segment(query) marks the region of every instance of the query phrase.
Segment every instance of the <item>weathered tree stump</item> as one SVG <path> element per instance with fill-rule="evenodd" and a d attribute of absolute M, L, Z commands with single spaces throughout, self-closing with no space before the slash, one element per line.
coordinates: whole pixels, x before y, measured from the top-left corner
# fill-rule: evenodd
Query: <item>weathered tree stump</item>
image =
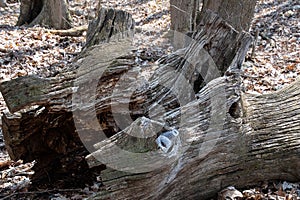
<path fill-rule="evenodd" d="M 9 109 L 13 114 L 7 113 L 3 118 L 3 130 L 5 135 L 6 145 L 8 151 L 11 158 L 15 160 L 22 159 L 25 161 L 35 160 L 39 163 L 34 167 L 36 174 L 34 178 L 45 177 L 53 180 L 58 174 L 69 176 L 71 172 L 77 176 L 81 174 L 85 178 L 90 178 L 87 165 L 84 158 L 88 153 L 84 147 L 75 129 L 72 110 L 72 94 L 76 89 L 74 86 L 74 80 L 79 76 L 77 70 L 80 66 L 95 66 L 95 69 L 100 68 L 107 68 L 103 79 L 99 81 L 97 76 L 97 80 L 103 89 L 110 86 L 119 75 L 129 69 L 134 61 L 134 57 L 127 56 L 132 48 L 129 41 L 123 36 L 123 42 L 113 41 L 108 45 L 105 40 L 83 52 L 73 64 L 55 77 L 43 78 L 35 76 L 24 77 L 7 82 L 2 85 L 3 93 L 9 94 L 6 99 L 8 103 Z M 21 81 L 27 89 L 18 94 L 9 86 L 18 87 Z M 115 12 L 116 17 L 125 13 L 122 11 L 117 11 L 110 9 L 102 9 L 101 13 L 110 13 Z M 119 26 L 119 24 L 99 22 L 104 29 L 110 30 L 114 25 Z M 90 73 L 87 67 L 87 71 L 81 70 L 80 72 L 86 81 L 92 81 L 88 75 L 83 73 Z M 117 68 L 112 62 L 117 62 L 121 67 Z M 127 33 L 133 30 L 133 27 L 128 27 Z M 125 54 L 128 58 L 120 58 Z M 118 28 L 113 32 L 118 33 Z M 83 83 L 88 85 L 88 82 Z M 104 17 L 99 15 L 100 18 Z"/>
<path fill-rule="evenodd" d="M 126 12 L 121 10 L 105 9 L 100 9 L 98 13 L 98 18 L 90 23 L 87 34 L 86 43 L 85 48 L 90 47 L 101 43 L 106 42 L 114 41 L 126 38 L 132 38 L 134 33 L 134 29 L 135 23 L 133 19 L 132 20 L 132 15 Z"/>
<path fill-rule="evenodd" d="M 272 179 L 299 180 L 300 154 L 300 138 L 298 122 L 300 118 L 299 95 L 299 81 L 282 90 L 270 95 L 255 96 L 242 93 L 240 78 L 240 69 L 251 40 L 249 34 L 242 32 L 238 33 L 229 25 L 215 14 L 207 11 L 198 26 L 188 47 L 162 59 L 149 79 L 139 76 L 149 69 L 143 69 L 134 62 L 135 57 L 131 52 L 130 42 L 123 40 L 87 47 L 72 65 L 55 77 L 46 78 L 34 77 L 25 77 L 1 83 L 0 89 L 12 114 L 7 113 L 3 117 L 3 133 L 10 156 L 14 159 L 37 160 L 37 166 L 44 167 L 47 159 L 48 163 L 54 161 L 61 164 L 45 170 L 72 172 L 73 167 L 68 168 L 66 164 L 70 156 L 80 155 L 75 165 L 81 163 L 94 167 L 104 164 L 108 168 L 102 172 L 104 187 L 95 199 L 176 199 L 189 198 L 208 199 L 214 196 L 222 188 L 232 184 L 242 187 L 257 181 Z M 169 135 L 165 132 L 178 130 L 178 134 Z M 125 22 L 127 29 L 131 30 L 130 22 Z M 85 148 L 90 152 L 84 163 L 83 157 L 88 154 Z"/>

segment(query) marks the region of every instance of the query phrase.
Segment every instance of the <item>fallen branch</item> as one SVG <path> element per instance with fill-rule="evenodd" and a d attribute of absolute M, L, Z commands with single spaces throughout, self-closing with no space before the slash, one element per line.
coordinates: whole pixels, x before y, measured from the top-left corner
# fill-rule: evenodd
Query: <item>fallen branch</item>
<path fill-rule="evenodd" d="M 60 36 L 64 36 L 79 37 L 83 36 L 83 34 L 86 30 L 87 32 L 88 26 L 86 25 L 82 25 L 84 26 L 75 27 L 70 29 L 64 30 L 55 30 L 47 29 L 46 31 L 52 34 L 58 35 Z"/>

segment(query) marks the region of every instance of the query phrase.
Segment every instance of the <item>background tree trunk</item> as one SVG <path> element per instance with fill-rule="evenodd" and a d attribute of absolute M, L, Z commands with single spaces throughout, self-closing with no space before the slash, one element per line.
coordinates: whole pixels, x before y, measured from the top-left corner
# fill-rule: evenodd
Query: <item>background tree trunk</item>
<path fill-rule="evenodd" d="M 197 24 L 199 24 L 199 18 L 204 17 L 200 14 L 208 9 L 218 13 L 218 15 L 224 19 L 232 26 L 238 31 L 244 30 L 249 32 L 249 30 L 254 13 L 256 2 L 256 0 L 247 0 L 243 1 L 233 0 L 203 0 L 202 8 L 202 12 L 199 12 L 200 0 L 190 0 L 186 1 L 182 0 L 170 0 L 171 22 L 171 30 L 174 31 L 172 39 L 172 42 L 175 49 L 186 47 L 190 43 L 192 33 L 186 34 L 189 32 L 193 32 Z"/>
<path fill-rule="evenodd" d="M 188 1 L 180 0 L 170 0 L 170 5 L 171 19 L 171 28 L 172 30 L 176 30 L 181 32 L 185 32 L 194 30 L 195 26 L 195 17 L 198 10 L 199 12 L 199 0 L 186 0 Z"/>
<path fill-rule="evenodd" d="M 59 29 L 68 29 L 72 27 L 72 21 L 71 16 L 68 9 L 68 4 L 66 0 L 21 0 L 20 13 L 17 24 L 18 26 L 25 25 L 31 26 L 38 25 L 45 26 L 50 28 Z"/>
<path fill-rule="evenodd" d="M 196 19 L 197 13 L 199 10 L 199 5 L 200 0 L 170 0 L 171 23 L 171 31 L 174 31 L 173 35 L 173 39 L 172 42 L 175 49 L 183 48 L 185 45 L 185 39 L 186 41 L 185 35 L 187 32 L 192 31 L 195 29 L 196 25 Z"/>
<path fill-rule="evenodd" d="M 6 113 L 3 117 L 3 133 L 10 156 L 14 159 L 37 160 L 42 172 L 47 167 L 53 167 L 51 172 L 73 173 L 77 164 L 85 169 L 87 162 L 91 168 L 99 165 L 98 156 L 109 156 L 107 162 L 101 163 L 109 166 L 101 173 L 105 189 L 95 199 L 209 199 L 215 196 L 220 189 L 233 184 L 240 188 L 255 182 L 281 178 L 292 181 L 299 180 L 300 154 L 300 138 L 299 131 L 300 107 L 298 103 L 300 92 L 298 82 L 274 94 L 258 96 L 246 95 L 241 92 L 240 72 L 243 61 L 251 41 L 250 35 L 244 32 L 238 32 L 215 14 L 207 10 L 198 26 L 192 42 L 188 47 L 162 59 L 161 64 L 149 82 L 139 84 L 135 87 L 122 81 L 125 90 L 114 92 L 118 82 L 125 73 L 131 75 L 128 80 L 131 84 L 142 71 L 134 62 L 135 56 L 130 53 L 130 43 L 126 41 L 115 42 L 90 47 L 76 59 L 74 63 L 57 76 L 50 78 L 24 77 L 1 83 L 0 89 L 9 108 L 14 114 Z M 164 152 L 159 149 L 155 140 L 171 127 L 176 128 L 180 133 L 171 140 L 170 151 Z M 120 116 L 123 120 L 124 113 L 131 117 L 126 128 L 120 131 L 115 116 Z M 113 150 L 115 145 L 136 154 L 128 158 Z M 159 127 L 158 132 L 145 138 L 133 137 L 131 133 L 138 136 L 144 135 L 150 132 L 151 127 Z M 88 148 L 91 153 L 84 162 L 83 157 L 88 154 L 84 150 L 82 142 L 89 143 Z M 110 138 L 99 135 L 100 130 L 110 133 Z M 185 82 L 193 86 L 193 92 L 187 89 Z M 169 68 L 178 73 L 170 77 Z M 178 96 L 172 94 L 169 88 L 174 89 Z M 151 160 L 144 159 L 154 155 L 156 159 Z M 51 166 L 52 161 L 57 161 L 55 166 Z M 127 91 L 134 91 L 128 97 Z M 153 121 L 143 116 L 150 116 Z M 145 172 L 144 168 L 153 169 Z M 70 160 L 73 167 L 68 166 Z M 74 157 L 80 152 L 80 157 Z M 178 102 L 183 98 L 185 102 Z"/>
<path fill-rule="evenodd" d="M 238 0 L 204 0 L 202 11 L 208 9 L 209 9 L 217 13 L 238 31 L 245 30 L 245 31 L 249 31 L 252 19 L 254 15 L 255 6 L 257 1 L 255 0 L 246 0 L 242 1 Z"/>

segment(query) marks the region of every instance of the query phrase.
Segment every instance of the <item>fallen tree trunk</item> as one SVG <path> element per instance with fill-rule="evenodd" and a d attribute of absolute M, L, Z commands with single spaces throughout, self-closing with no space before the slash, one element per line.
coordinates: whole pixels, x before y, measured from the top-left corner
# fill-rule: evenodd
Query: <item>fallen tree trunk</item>
<path fill-rule="evenodd" d="M 100 149 L 87 157 L 90 166 L 97 166 L 99 161 L 105 161 L 107 166 L 113 167 L 105 170 L 101 173 L 105 189 L 94 198 L 97 199 L 181 199 L 185 198 L 192 199 L 210 199 L 216 196 L 217 192 L 230 185 L 240 188 L 268 180 L 282 179 L 292 181 L 300 181 L 300 137 L 299 130 L 300 110 L 298 99 L 300 94 L 299 81 L 275 94 L 258 96 L 242 94 L 240 99 L 236 90 L 239 86 L 230 78 L 222 77 L 208 84 L 198 95 L 198 99 L 181 108 L 181 115 L 191 116 L 181 124 L 179 131 L 179 137 L 175 140 L 171 150 L 167 153 L 160 151 L 138 154 L 131 155 L 115 150 L 116 143 L 120 148 L 134 152 L 130 136 L 132 130 L 140 130 L 140 136 L 146 132 L 151 132 L 149 124 L 154 123 L 146 119 L 139 119 L 126 130 L 126 134 L 120 133 L 96 145 Z M 220 124 L 210 125 L 211 112 L 216 112 L 226 110 L 226 119 L 219 119 Z M 210 105 L 209 101 L 220 98 L 215 95 L 223 91 L 226 98 L 226 104 L 225 109 L 220 105 Z M 148 147 L 155 144 L 154 137 L 142 145 Z M 215 110 L 206 111 L 208 105 L 211 109 L 215 106 Z M 177 110 L 165 117 L 178 114 Z M 147 125 L 143 125 L 142 121 L 148 121 Z M 103 155 L 110 156 L 107 160 Z"/>
<path fill-rule="evenodd" d="M 161 63 L 148 81 L 138 76 L 148 70 L 136 66 L 135 57 L 130 51 L 130 43 L 122 41 L 88 47 L 70 67 L 56 77 L 49 78 L 25 77 L 2 83 L 0 89 L 11 112 L 19 112 L 12 114 L 5 114 L 3 118 L 3 133 L 10 156 L 14 159 L 23 159 L 27 161 L 37 159 L 40 169 L 71 173 L 81 162 L 82 169 L 87 164 L 91 167 L 106 165 L 107 169 L 101 172 L 105 189 L 94 198 L 105 199 L 176 199 L 189 198 L 210 199 L 222 188 L 232 184 L 241 187 L 257 181 L 272 179 L 299 180 L 300 150 L 299 120 L 300 108 L 297 104 L 299 82 L 275 94 L 259 96 L 246 95 L 241 92 L 240 69 L 251 39 L 247 33 L 238 33 L 215 14 L 208 11 L 198 26 L 192 42 L 188 47 L 162 59 Z M 71 159 L 73 167 L 69 168 L 67 164 L 74 155 L 80 155 L 78 159 Z M 177 130 L 179 134 L 167 135 L 165 132 Z M 91 154 L 86 157 L 87 163 L 83 159 L 89 152 L 84 151 L 83 144 Z M 47 165 L 55 160 L 58 164 L 54 166 Z"/>
<path fill-rule="evenodd" d="M 95 81 L 101 85 L 100 89 L 106 90 L 103 95 L 109 95 L 110 88 L 118 77 L 132 67 L 135 57 L 128 55 L 132 48 L 129 41 L 124 37 L 122 42 L 113 41 L 109 44 L 102 43 L 104 36 L 94 43 L 94 46 L 87 51 L 83 51 L 74 63 L 55 77 L 43 78 L 35 76 L 22 77 L 8 82 L 2 83 L 2 91 L 5 96 L 8 107 L 11 112 L 3 115 L 3 130 L 6 143 L 6 147 L 10 156 L 14 160 L 21 159 L 25 161 L 35 160 L 39 163 L 34 168 L 35 172 L 34 179 L 44 178 L 49 179 L 53 182 L 57 179 L 68 179 L 72 183 L 80 183 L 84 185 L 84 180 L 94 177 L 91 172 L 87 172 L 88 168 L 84 158 L 88 153 L 81 141 L 76 130 L 73 119 L 72 106 L 72 94 L 76 89 L 74 82 L 79 75 L 85 82 L 81 85 L 87 85 Z M 128 34 L 134 30 L 134 24 L 131 17 L 123 18 L 127 21 L 122 28 L 122 20 L 114 20 L 112 24 L 111 18 L 115 18 L 120 19 L 120 16 L 124 16 L 124 11 L 120 11 L 109 9 L 104 9 L 99 12 L 99 18 L 106 19 L 99 22 L 101 27 L 98 31 L 102 34 L 109 36 L 110 30 L 117 34 L 118 29 L 113 28 L 118 27 Z M 90 75 L 100 70 L 105 71 L 101 80 L 97 76 L 94 81 Z M 80 66 L 88 66 L 86 70 L 77 71 Z M 105 15 L 110 14 L 106 18 L 100 15 Z M 122 39 L 119 34 L 117 40 Z M 20 88 L 20 83 L 25 87 Z M 13 90 L 19 87 L 20 90 Z M 97 35 L 95 31 L 91 33 Z M 127 56 L 127 58 L 122 58 L 122 56 Z M 77 178 L 77 182 L 73 180 Z"/>

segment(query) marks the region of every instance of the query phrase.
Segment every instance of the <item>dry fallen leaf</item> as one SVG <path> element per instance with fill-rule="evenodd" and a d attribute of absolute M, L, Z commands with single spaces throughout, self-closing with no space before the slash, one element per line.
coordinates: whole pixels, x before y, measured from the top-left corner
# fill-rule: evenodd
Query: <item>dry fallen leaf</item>
<path fill-rule="evenodd" d="M 234 188 L 236 187 L 230 186 L 226 188 L 220 192 L 219 192 L 218 196 L 218 200 L 239 200 L 243 198 L 243 194 L 239 191 Z"/>

